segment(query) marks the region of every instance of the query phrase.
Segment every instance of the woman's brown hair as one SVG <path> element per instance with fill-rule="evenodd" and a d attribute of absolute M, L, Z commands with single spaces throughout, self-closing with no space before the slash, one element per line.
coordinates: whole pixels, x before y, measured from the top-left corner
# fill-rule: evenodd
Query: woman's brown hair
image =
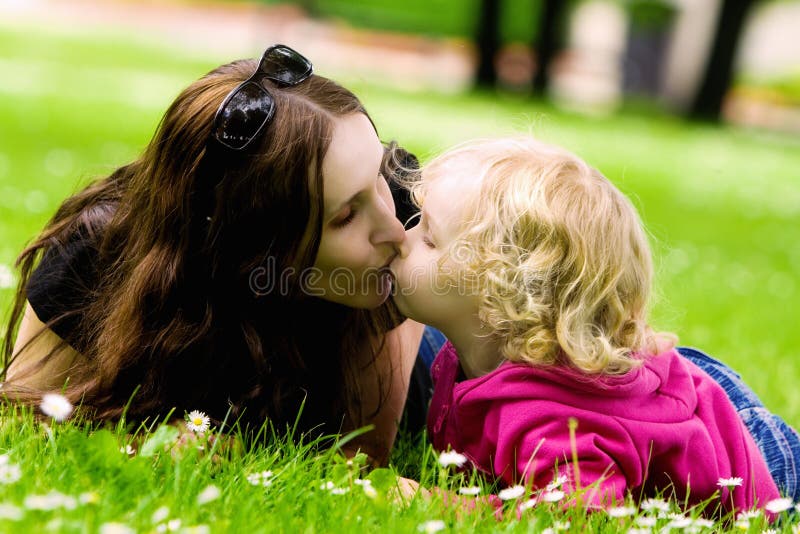
<path fill-rule="evenodd" d="M 12 362 L 15 335 L 25 308 L 27 284 L 41 256 L 79 237 L 96 245 L 98 274 L 84 306 L 47 322 L 48 328 L 70 315 L 79 316 L 79 359 L 72 364 L 64 393 L 94 420 L 117 420 L 127 408 L 127 418 L 135 420 L 199 408 L 218 420 L 228 416 L 258 425 L 268 418 L 279 428 L 294 422 L 303 404 L 300 428 L 336 432 L 344 421 L 350 427 L 362 424 L 358 385 L 374 366 L 364 365 L 380 348 L 381 337 L 397 316 L 386 306 L 373 311 L 352 309 L 301 294 L 299 277 L 290 277 L 288 291 L 258 292 L 251 287 L 252 274 L 270 261 L 275 273 L 300 272 L 313 265 L 320 242 L 323 203 L 321 166 L 332 136 L 334 118 L 366 111 L 352 93 L 324 77 L 314 76 L 293 87 L 268 86 L 276 104 L 275 116 L 248 153 L 233 153 L 208 142 L 213 116 L 224 97 L 256 69 L 256 61 L 243 60 L 219 67 L 185 89 L 168 109 L 143 156 L 67 199 L 34 242 L 19 255 L 20 278 L 3 348 L 5 370 Z M 20 402 L 37 403 L 42 392 L 26 390 L 10 381 L 4 385 L 4 395 Z M 64 348 L 62 344 L 25 373 L 33 373 Z"/>

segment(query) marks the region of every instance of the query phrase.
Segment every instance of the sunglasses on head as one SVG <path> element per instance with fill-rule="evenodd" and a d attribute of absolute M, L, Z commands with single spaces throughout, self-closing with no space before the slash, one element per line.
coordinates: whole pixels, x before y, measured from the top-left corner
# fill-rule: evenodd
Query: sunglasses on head
<path fill-rule="evenodd" d="M 265 78 L 281 86 L 295 86 L 311 76 L 313 68 L 309 60 L 288 46 L 277 44 L 266 49 L 255 72 L 227 95 L 215 115 L 212 132 L 212 137 L 218 142 L 229 149 L 238 151 L 246 149 L 261 133 L 265 129 L 275 112 L 275 101 L 262 82 Z"/>

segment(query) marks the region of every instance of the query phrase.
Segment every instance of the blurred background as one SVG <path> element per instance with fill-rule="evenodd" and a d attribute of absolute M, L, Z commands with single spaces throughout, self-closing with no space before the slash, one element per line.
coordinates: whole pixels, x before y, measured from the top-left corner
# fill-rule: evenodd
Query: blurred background
<path fill-rule="evenodd" d="M 800 428 L 800 97 L 800 0 L 330 0 L 266 1 L 0 0 L 0 316 L 4 321 L 16 284 L 15 258 L 69 194 L 137 156 L 151 136 L 163 111 L 182 88 L 215 66 L 240 57 L 257 57 L 269 43 L 281 42 L 296 48 L 313 61 L 317 73 L 332 77 L 359 95 L 374 119 L 384 140 L 395 139 L 425 159 L 452 144 L 472 137 L 526 132 L 569 148 L 594 165 L 634 199 L 651 234 L 659 274 L 652 321 L 657 328 L 677 332 L 683 344 L 702 348 L 738 369 L 771 408 Z"/>

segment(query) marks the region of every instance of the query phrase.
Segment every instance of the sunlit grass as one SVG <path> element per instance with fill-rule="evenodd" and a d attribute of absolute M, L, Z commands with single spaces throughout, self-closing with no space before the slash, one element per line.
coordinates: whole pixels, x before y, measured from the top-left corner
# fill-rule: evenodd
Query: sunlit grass
<path fill-rule="evenodd" d="M 255 439 L 246 440 L 239 433 L 226 440 L 210 440 L 207 435 L 190 433 L 195 439 L 178 441 L 178 434 L 189 432 L 181 423 L 95 427 L 77 420 L 36 422 L 30 411 L 2 406 L 0 416 L 0 531 L 115 532 L 298 532 L 316 526 L 322 531 L 360 532 L 372 528 L 392 532 L 455 530 L 480 530 L 526 532 L 556 531 L 623 532 L 633 528 L 684 530 L 694 532 L 733 528 L 736 517 L 725 515 L 714 521 L 703 516 L 718 507 L 712 500 L 703 506 L 685 507 L 659 499 L 647 500 L 638 505 L 629 500 L 605 511 L 587 514 L 584 509 L 563 505 L 581 498 L 582 491 L 571 493 L 560 478 L 539 492 L 521 486 L 499 491 L 472 473 L 431 454 L 426 444 L 415 461 L 417 478 L 431 494 L 402 497 L 397 485 L 397 468 L 366 470 L 361 455 L 347 461 L 336 448 L 322 448 L 319 441 L 281 438 L 265 428 Z M 767 524 L 763 513 L 755 513 L 736 524 L 740 532 L 760 532 Z M 783 522 L 784 530 L 790 531 L 794 522 Z"/>
<path fill-rule="evenodd" d="M 683 343 L 704 349 L 737 369 L 773 411 L 800 427 L 800 336 L 795 332 L 800 319 L 800 192 L 800 143 L 784 136 L 686 124 L 675 118 L 654 113 L 588 118 L 513 96 L 410 94 L 338 75 L 361 96 L 385 139 L 396 138 L 425 158 L 456 142 L 476 136 L 528 132 L 576 151 L 633 197 L 653 237 L 659 276 L 653 319 L 656 327 L 678 333 Z M 281 444 L 256 449 L 215 464 L 201 455 L 144 457 L 120 454 L 123 432 L 112 429 L 92 435 L 80 425 L 55 426 L 51 436 L 27 417 L 12 418 L 0 413 L 0 450 L 21 466 L 22 478 L 15 484 L 0 487 L 0 500 L 24 509 L 24 498 L 55 490 L 78 499 L 82 493 L 97 492 L 100 501 L 49 513 L 26 511 L 21 523 L 0 523 L 0 531 L 12 525 L 38 531 L 50 521 L 61 521 L 61 530 L 94 531 L 105 522 L 118 521 L 140 531 L 156 530 L 152 515 L 164 505 L 184 526 L 210 524 L 214 531 L 299 530 L 311 524 L 342 525 L 345 530 L 385 529 L 411 532 L 430 519 L 464 528 L 537 530 L 570 520 L 574 528 L 618 532 L 634 525 L 632 519 L 586 518 L 580 513 L 536 512 L 533 523 L 495 522 L 491 509 L 460 517 L 436 504 L 415 500 L 408 508 L 369 498 L 355 484 L 346 496 L 318 490 L 338 463 L 333 457 Z M 12 294 L 14 258 L 41 228 L 64 197 L 92 179 L 134 158 L 148 141 L 164 109 L 182 88 L 217 64 L 218 58 L 201 59 L 123 37 L 112 40 L 0 29 L 0 265 L 0 303 L 3 319 Z M 403 440 L 392 459 L 399 472 L 438 485 L 436 463 L 425 443 Z M 268 489 L 247 483 L 246 475 L 269 470 L 277 475 Z M 220 488 L 220 498 L 199 507 L 195 497 L 211 484 Z"/>

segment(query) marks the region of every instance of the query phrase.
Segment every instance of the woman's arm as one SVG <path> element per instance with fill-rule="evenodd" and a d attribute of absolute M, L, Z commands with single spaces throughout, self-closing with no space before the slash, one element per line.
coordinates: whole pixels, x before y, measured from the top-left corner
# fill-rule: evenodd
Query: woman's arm
<path fill-rule="evenodd" d="M 372 373 L 366 373 L 362 385 L 362 413 L 372 413 L 382 397 L 383 402 L 378 413 L 364 424 L 374 424 L 374 430 L 360 436 L 345 446 L 345 454 L 353 454 L 359 449 L 370 457 L 371 463 L 384 466 L 388 461 L 391 450 L 394 443 L 407 397 L 410 378 L 424 329 L 424 325 L 408 319 L 387 333 L 383 350 L 378 354 L 375 364 L 382 388 L 379 389 Z"/>
<path fill-rule="evenodd" d="M 6 374 L 6 381 L 15 385 L 41 391 L 51 391 L 61 389 L 68 377 L 68 371 L 79 354 L 62 340 L 59 336 L 41 322 L 30 304 L 26 302 L 25 311 L 19 327 L 13 351 L 13 358 Z M 27 372 L 56 347 L 61 347 L 46 363 L 33 372 Z"/>

